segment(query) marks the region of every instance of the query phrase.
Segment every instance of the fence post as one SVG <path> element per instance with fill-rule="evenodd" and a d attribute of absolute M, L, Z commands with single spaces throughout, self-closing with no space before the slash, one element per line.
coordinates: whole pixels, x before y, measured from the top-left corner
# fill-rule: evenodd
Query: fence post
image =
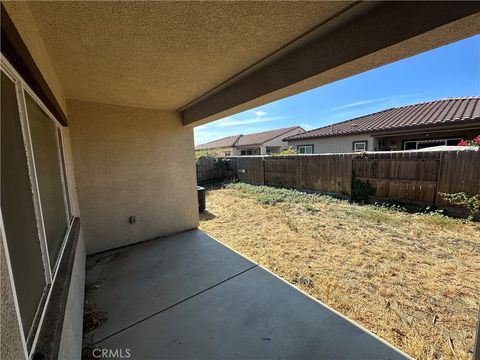
<path fill-rule="evenodd" d="M 263 157 L 261 158 L 262 166 L 261 165 L 262 177 L 263 181 L 262 185 L 266 185 L 265 172 L 265 158 Z"/>

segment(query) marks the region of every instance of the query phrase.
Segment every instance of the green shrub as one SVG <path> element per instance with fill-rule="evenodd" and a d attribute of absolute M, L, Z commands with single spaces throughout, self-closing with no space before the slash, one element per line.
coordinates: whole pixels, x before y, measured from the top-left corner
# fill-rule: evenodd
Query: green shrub
<path fill-rule="evenodd" d="M 266 205 L 274 205 L 279 202 L 281 202 L 283 201 L 283 197 L 280 195 L 278 194 L 268 193 L 266 194 L 261 194 L 256 197 L 256 199 L 259 204 Z"/>
<path fill-rule="evenodd" d="M 226 188 L 239 190 L 245 193 L 256 195 L 256 198 L 259 203 L 269 205 L 274 205 L 280 202 L 285 202 L 299 204 L 312 204 L 318 202 L 339 202 L 340 200 L 327 196 L 319 194 L 305 192 L 293 189 L 271 187 L 269 186 L 262 186 L 254 185 L 238 182 L 234 182 L 226 185 Z"/>
<path fill-rule="evenodd" d="M 204 158 L 219 158 L 223 156 L 224 152 L 225 151 L 221 148 L 216 148 L 218 149 L 214 149 L 208 150 L 204 149 L 196 150 L 195 153 L 195 159 L 198 160 Z"/>
<path fill-rule="evenodd" d="M 352 194 L 351 196 L 352 200 L 357 201 L 364 201 L 368 199 L 370 195 L 374 195 L 375 193 L 375 188 L 371 185 L 369 181 L 364 181 L 357 179 L 354 173 L 352 175 Z"/>
<path fill-rule="evenodd" d="M 207 150 L 196 150 L 195 153 L 195 159 L 197 160 L 205 158 L 216 158 L 216 154 Z"/>
<path fill-rule="evenodd" d="M 475 215 L 480 213 L 480 194 L 473 195 L 469 195 L 465 192 L 453 193 L 449 194 L 440 192 L 439 195 L 450 204 L 463 207 L 468 209 L 469 213 L 468 220 L 473 220 Z"/>
<path fill-rule="evenodd" d="M 297 150 L 292 148 L 292 146 L 289 146 L 289 148 L 282 151 L 278 153 L 273 153 L 272 156 L 282 156 L 297 155 L 298 153 L 298 151 Z"/>

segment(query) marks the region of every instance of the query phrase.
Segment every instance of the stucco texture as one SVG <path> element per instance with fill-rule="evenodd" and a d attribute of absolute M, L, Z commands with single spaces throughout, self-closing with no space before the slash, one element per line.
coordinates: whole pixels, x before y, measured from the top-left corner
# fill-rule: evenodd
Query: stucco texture
<path fill-rule="evenodd" d="M 83 319 L 84 307 L 85 273 L 85 265 L 86 257 L 83 230 L 81 228 L 75 254 L 75 260 L 68 294 L 59 352 L 59 360 L 81 359 L 82 350 Z M 70 189 L 69 193 L 74 217 L 81 217 L 79 207 L 77 194 L 75 190 L 76 186 L 71 148 L 69 128 L 63 128 L 63 141 L 67 174 L 67 181 Z"/>
<path fill-rule="evenodd" d="M 15 360 L 26 359 L 26 356 L 23 350 L 19 322 L 18 322 L 14 304 L 13 295 L 11 286 L 3 243 L 0 243 L 0 270 L 1 292 L 0 311 L 1 315 L 0 320 L 0 359 L 5 360 Z"/>
<path fill-rule="evenodd" d="M 41 73 L 55 97 L 64 112 L 66 112 L 66 101 L 63 90 L 51 61 L 50 55 L 45 47 L 42 37 L 40 35 L 34 19 L 26 2 L 12 1 L 3 1 L 2 4 L 11 18 L 30 53 Z"/>
<path fill-rule="evenodd" d="M 82 351 L 83 318 L 84 302 L 85 276 L 85 259 L 86 261 L 85 249 L 82 232 L 81 231 L 75 255 L 75 261 L 72 274 L 65 313 L 59 352 L 59 360 L 81 359 Z"/>
<path fill-rule="evenodd" d="M 67 101 L 68 115 L 77 189 L 87 253 L 93 253 L 130 244 L 197 227 L 198 223 L 198 206 L 196 188 L 193 136 L 193 129 L 182 126 L 180 116 L 173 112 L 76 101 Z M 129 223 L 129 216 L 136 216 L 137 223 L 133 224 Z"/>
<path fill-rule="evenodd" d="M 185 1 L 103 1 L 98 2 L 68 1 L 51 2 L 29 2 L 28 6 L 65 92 L 67 98 L 130 106 L 175 110 L 208 91 L 303 33 L 346 6 L 350 2 L 286 1 L 211 1 L 207 2 Z"/>
<path fill-rule="evenodd" d="M 313 154 L 326 153 L 349 153 L 353 152 L 353 141 L 368 141 L 367 146 L 368 151 L 374 151 L 374 140 L 371 135 L 367 134 L 358 134 L 353 136 L 345 136 L 323 137 L 319 138 L 305 139 L 294 141 L 290 141 L 287 143 L 295 149 L 296 149 L 298 145 L 314 145 Z"/>

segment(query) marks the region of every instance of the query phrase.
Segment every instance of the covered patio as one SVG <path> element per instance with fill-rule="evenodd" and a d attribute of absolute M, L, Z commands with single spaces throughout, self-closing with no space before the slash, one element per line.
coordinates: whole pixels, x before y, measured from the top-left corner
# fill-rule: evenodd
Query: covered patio
<path fill-rule="evenodd" d="M 106 348 L 125 352 L 127 348 L 132 357 L 137 359 L 182 359 L 189 358 L 220 359 L 231 358 L 344 359 L 348 358 L 369 359 L 405 359 L 410 358 L 380 339 L 251 261 L 233 251 L 198 229 L 94 255 L 87 257 L 86 298 L 89 311 L 86 315 L 100 320 L 84 333 L 84 357 L 88 358 Z"/>
<path fill-rule="evenodd" d="M 134 359 L 181 358 L 401 358 L 405 355 L 267 271 L 196 230 L 199 223 L 193 133 L 195 127 L 396 61 L 480 33 L 480 2 L 227 1 L 81 1 L 27 2 L 1 1 L 1 165 L 0 248 L 2 296 L 1 359 L 80 359 L 87 349 L 130 350 Z M 85 297 L 88 302 L 83 332 Z M 89 327 L 89 313 L 97 315 Z"/>

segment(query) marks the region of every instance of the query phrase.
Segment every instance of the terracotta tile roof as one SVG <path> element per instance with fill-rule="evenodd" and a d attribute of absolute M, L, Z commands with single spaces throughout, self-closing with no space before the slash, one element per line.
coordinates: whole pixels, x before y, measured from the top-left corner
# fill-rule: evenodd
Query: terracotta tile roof
<path fill-rule="evenodd" d="M 397 108 L 393 108 L 334 124 L 308 131 L 300 134 L 287 137 L 285 140 L 293 140 L 322 137 L 344 135 L 358 133 L 363 133 L 396 130 L 402 130 L 437 126 L 467 122 L 478 120 L 478 125 L 480 125 L 480 95 L 475 97 L 453 98 L 410 105 Z"/>
<path fill-rule="evenodd" d="M 304 131 L 300 126 L 294 126 L 290 127 L 249 134 L 245 135 L 236 135 L 227 137 L 213 141 L 208 143 L 195 146 L 195 150 L 203 149 L 207 150 L 209 149 L 231 147 L 239 147 L 257 145 L 263 144 L 265 142 L 275 138 L 283 135 L 292 130 L 298 128 Z"/>
<path fill-rule="evenodd" d="M 299 128 L 303 131 L 302 127 L 296 126 L 292 126 L 294 127 L 289 127 L 285 128 L 277 129 L 261 132 L 246 135 L 242 135 L 234 146 L 245 146 L 258 145 L 282 135 L 283 135 L 292 130 Z"/>
<path fill-rule="evenodd" d="M 195 150 L 206 149 L 204 150 L 219 148 L 229 147 L 233 147 L 238 140 L 242 135 L 232 135 L 234 136 L 230 136 L 213 141 L 208 143 L 197 145 L 195 146 Z"/>

